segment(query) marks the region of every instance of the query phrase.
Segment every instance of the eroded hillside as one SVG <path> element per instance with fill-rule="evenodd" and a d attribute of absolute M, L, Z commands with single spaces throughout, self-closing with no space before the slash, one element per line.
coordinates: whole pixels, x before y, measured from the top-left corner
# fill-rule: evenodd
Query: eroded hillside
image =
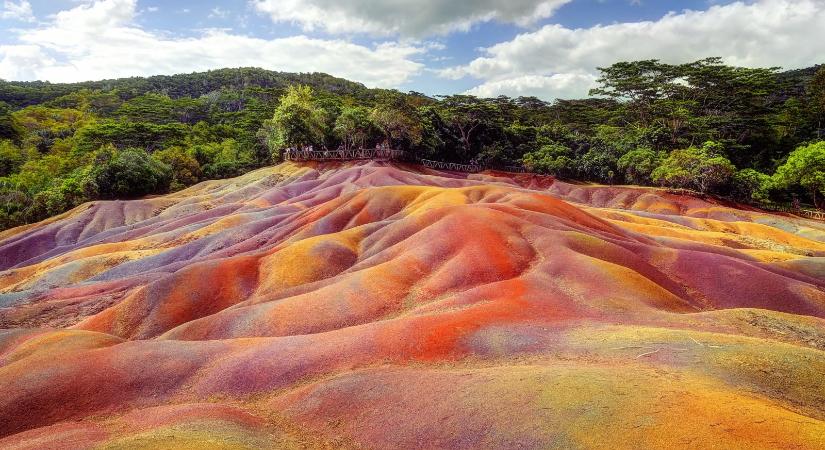
<path fill-rule="evenodd" d="M 493 173 L 457 175 L 374 162 L 345 164 L 282 164 L 229 180 L 207 182 L 171 195 L 135 201 L 94 202 L 44 222 L 0 233 L 0 361 L 0 448 L 175 447 L 260 448 L 285 446 L 394 448 L 432 447 L 823 448 L 825 436 L 825 224 L 724 205 L 653 189 L 566 184 L 546 177 Z"/>

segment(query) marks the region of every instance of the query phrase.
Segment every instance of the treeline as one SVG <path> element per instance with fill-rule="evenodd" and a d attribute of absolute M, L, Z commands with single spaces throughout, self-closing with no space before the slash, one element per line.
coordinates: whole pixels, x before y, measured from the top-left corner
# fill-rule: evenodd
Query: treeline
<path fill-rule="evenodd" d="M 277 72 L 256 68 L 240 68 L 236 69 L 222 69 L 196 73 L 167 76 L 136 77 L 108 80 L 58 84 L 40 81 L 30 82 L 5 82 L 0 80 L 0 99 L 15 109 L 44 103 L 83 90 L 112 92 L 124 100 L 148 93 L 164 94 L 174 99 L 184 97 L 196 98 L 219 90 L 231 90 L 240 91 L 251 87 L 284 89 L 288 86 L 296 84 L 309 85 L 316 89 L 342 95 L 367 95 L 368 89 L 362 84 L 320 73 L 297 73 Z"/>
<path fill-rule="evenodd" d="M 373 147 L 380 142 L 427 159 L 497 165 L 524 165 L 533 170 L 563 177 L 607 183 L 627 183 L 681 187 L 755 203 L 803 201 L 818 206 L 825 191 L 825 69 L 816 67 L 794 72 L 732 67 L 714 58 L 672 66 L 655 61 L 622 62 L 601 70 L 602 76 L 590 99 L 544 102 L 532 97 L 483 99 L 462 95 L 432 98 L 421 94 L 374 89 L 323 74 L 287 74 L 254 69 L 227 69 L 203 73 L 70 84 L 0 82 L 0 229 L 43 219 L 93 199 L 129 198 L 178 190 L 203 180 L 235 176 L 258 167 L 278 162 L 282 148 L 311 145 L 317 148 Z"/>

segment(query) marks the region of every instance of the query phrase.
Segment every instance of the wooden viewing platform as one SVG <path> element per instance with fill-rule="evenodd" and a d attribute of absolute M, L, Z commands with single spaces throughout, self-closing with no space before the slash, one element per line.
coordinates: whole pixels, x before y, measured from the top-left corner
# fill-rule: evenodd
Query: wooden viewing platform
<path fill-rule="evenodd" d="M 304 150 L 288 149 L 284 151 L 284 159 L 287 161 L 308 161 L 312 160 L 321 161 L 371 160 L 396 160 L 403 159 L 406 153 L 402 150 L 384 149 L 361 149 L 339 150 Z"/>
<path fill-rule="evenodd" d="M 476 173 L 485 169 L 480 165 L 464 164 L 438 161 L 423 159 L 418 159 L 417 162 L 418 162 L 426 167 L 438 170 L 457 171 L 461 172 Z"/>

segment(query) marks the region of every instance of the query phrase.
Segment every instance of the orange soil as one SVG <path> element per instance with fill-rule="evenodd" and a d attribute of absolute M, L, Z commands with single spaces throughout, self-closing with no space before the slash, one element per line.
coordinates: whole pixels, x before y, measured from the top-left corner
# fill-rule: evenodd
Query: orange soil
<path fill-rule="evenodd" d="M 145 200 L 91 203 L 49 221 L 0 233 L 0 448 L 277 448 L 281 447 L 456 448 L 825 448 L 825 224 L 642 188 L 567 184 L 548 177 L 494 173 L 463 175 L 374 162 L 339 164 L 282 164 L 229 180 L 206 182 L 174 194 Z"/>

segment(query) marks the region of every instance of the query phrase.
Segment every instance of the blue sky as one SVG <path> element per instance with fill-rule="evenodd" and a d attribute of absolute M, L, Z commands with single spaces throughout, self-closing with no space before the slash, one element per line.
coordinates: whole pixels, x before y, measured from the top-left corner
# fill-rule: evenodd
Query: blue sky
<path fill-rule="evenodd" d="M 445 0 L 200 0 L 0 0 L 0 78 L 18 80 L 43 79 L 56 82 L 197 71 L 223 67 L 254 66 L 283 71 L 322 71 L 371 85 L 440 94 L 468 92 L 478 95 L 536 95 L 545 99 L 582 97 L 597 77 L 596 67 L 621 60 L 655 58 L 671 62 L 684 62 L 708 56 L 723 56 L 729 63 L 750 66 L 804 67 L 825 61 L 825 33 L 825 0 L 680 1 L 670 0 L 476 0 L 469 3 Z"/>

